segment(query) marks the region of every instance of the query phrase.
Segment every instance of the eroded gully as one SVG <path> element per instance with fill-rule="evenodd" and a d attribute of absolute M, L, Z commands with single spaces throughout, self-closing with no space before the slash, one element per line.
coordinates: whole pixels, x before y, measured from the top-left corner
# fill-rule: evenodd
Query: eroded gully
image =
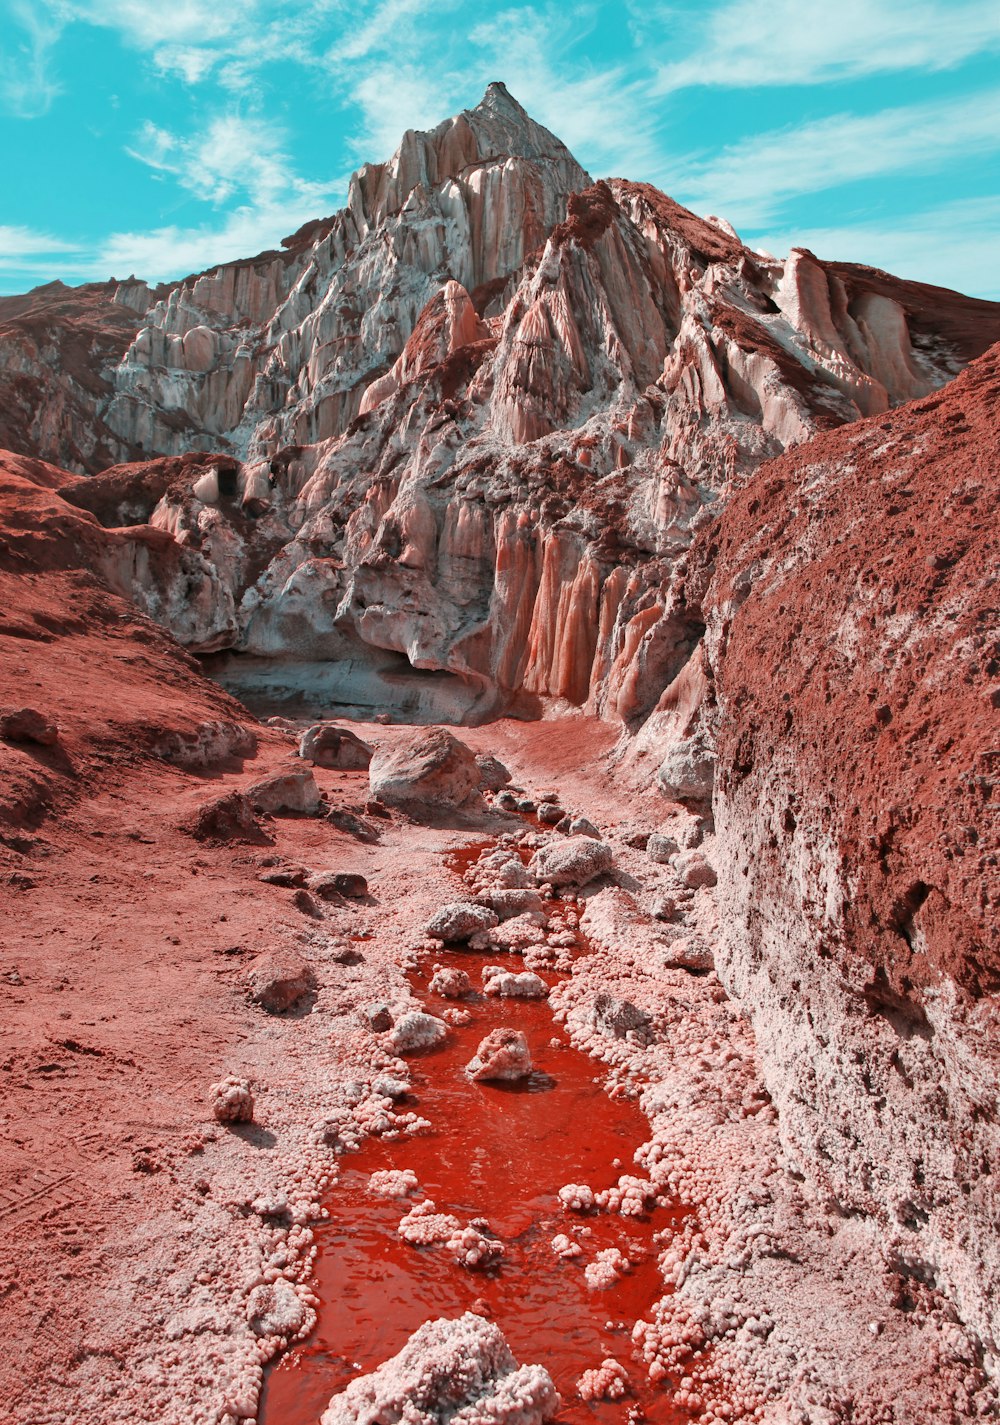
<path fill-rule="evenodd" d="M 341 1172 L 325 1203 L 330 1217 L 316 1226 L 315 1291 L 320 1300 L 316 1329 L 269 1371 L 261 1404 L 260 1425 L 315 1425 L 333 1395 L 398 1352 L 424 1321 L 474 1310 L 497 1321 L 518 1360 L 546 1366 L 564 1400 L 558 1419 L 568 1425 L 625 1419 L 675 1425 L 691 1418 L 673 1399 L 669 1382 L 651 1385 L 631 1343 L 632 1328 L 664 1293 L 656 1255 L 685 1212 L 681 1205 L 660 1203 L 637 1217 L 603 1210 L 584 1214 L 565 1210 L 557 1194 L 566 1183 L 581 1183 L 599 1193 L 635 1170 L 632 1156 L 649 1135 L 649 1124 L 634 1100 L 608 1095 L 597 1062 L 572 1045 L 545 1000 L 499 999 L 481 993 L 480 971 L 487 963 L 520 972 L 521 956 L 492 949 L 484 954 L 444 949 L 429 953 L 409 977 L 414 993 L 429 1011 L 439 1015 L 447 1004 L 427 990 L 435 965 L 465 970 L 474 984 L 471 996 L 450 1004 L 466 1012 L 469 1022 L 452 1026 L 443 1046 L 409 1057 L 411 1090 L 404 1105 L 432 1123 L 431 1131 L 390 1141 L 371 1136 L 341 1161 Z M 402 1217 L 423 1197 L 463 1221 L 484 1217 L 504 1248 L 503 1258 L 485 1270 L 468 1270 L 442 1245 L 412 1246 L 396 1231 Z M 499 1026 L 520 1029 L 528 1038 L 535 1072 L 519 1084 L 476 1083 L 464 1072 L 482 1037 Z M 576 1382 L 611 1357 L 626 1369 L 629 1389 L 619 1400 L 582 1400 Z M 411 1169 L 420 1189 L 406 1200 L 378 1198 L 368 1186 L 373 1172 Z M 618 1248 L 632 1265 L 604 1288 L 589 1286 L 584 1269 L 608 1248 Z M 450 868 L 462 873 L 484 848 L 481 843 L 448 857 Z M 551 1244 L 561 1233 L 580 1246 L 580 1256 L 561 1258 Z M 550 987 L 565 976 L 553 970 L 537 971 Z M 581 936 L 573 958 L 588 952 Z"/>

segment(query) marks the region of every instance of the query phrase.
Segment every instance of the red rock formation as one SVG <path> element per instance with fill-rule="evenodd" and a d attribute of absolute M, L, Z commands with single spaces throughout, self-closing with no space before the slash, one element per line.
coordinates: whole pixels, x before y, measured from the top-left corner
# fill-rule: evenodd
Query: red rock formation
<path fill-rule="evenodd" d="M 995 1109 L 1000 1083 L 996 998 L 1000 986 L 996 729 L 1000 690 L 997 596 L 1000 347 L 994 347 L 949 387 L 893 413 L 821 437 L 759 471 L 700 542 L 711 670 L 710 715 L 717 741 L 715 808 L 726 957 L 719 968 L 728 987 L 751 1012 L 790 1163 L 845 1212 L 876 1213 L 887 1224 L 902 1276 L 915 1274 L 943 1285 L 992 1350 L 1000 1337 L 1000 1257 L 995 1234 L 1000 1144 Z"/>
<path fill-rule="evenodd" d="M 13 740 L 0 740 L 0 840 L 32 831 L 51 811 L 67 806 L 112 756 L 170 761 L 192 766 L 252 750 L 253 734 L 244 726 L 241 708 L 204 679 L 167 633 L 141 614 L 129 597 L 136 562 L 152 569 L 163 560 L 179 571 L 186 556 L 171 539 L 154 530 L 103 531 L 94 518 L 67 503 L 60 492 L 73 488 L 74 476 L 41 462 L 0 451 L 0 584 L 3 614 L 0 620 L 0 649 L 4 707 L 35 706 L 58 728 L 58 743 L 41 751 Z"/>
<path fill-rule="evenodd" d="M 701 631 L 676 574 L 678 558 L 710 511 L 759 464 L 818 432 L 932 390 L 1000 333 L 998 307 L 795 252 L 784 265 L 747 250 L 725 223 L 698 218 L 647 185 L 617 181 L 593 185 L 562 145 L 495 84 L 477 107 L 427 133 L 408 133 L 390 163 L 362 169 L 352 182 L 347 209 L 288 238 L 285 249 L 190 278 L 152 305 L 114 377 L 114 393 L 97 399 L 97 426 L 164 452 L 227 449 L 244 458 L 234 500 L 203 467 L 174 467 L 152 511 L 147 506 L 167 467 L 114 474 L 119 512 L 173 535 L 221 605 L 217 616 L 164 564 L 160 575 L 136 564 L 133 583 L 148 608 L 189 645 L 369 666 L 386 663 L 452 675 L 448 716 L 481 717 L 503 706 L 577 705 L 635 724 L 682 668 Z M 143 305 L 135 283 L 116 298 Z"/>

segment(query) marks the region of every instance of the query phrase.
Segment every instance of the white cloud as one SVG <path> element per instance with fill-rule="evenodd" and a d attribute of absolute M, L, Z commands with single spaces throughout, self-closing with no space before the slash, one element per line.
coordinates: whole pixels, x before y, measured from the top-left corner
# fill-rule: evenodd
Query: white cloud
<path fill-rule="evenodd" d="M 782 256 L 793 246 L 807 247 L 826 259 L 863 263 L 909 279 L 930 283 L 992 300 L 1000 300 L 1000 273 L 997 266 L 997 232 L 1000 227 L 1000 195 L 954 201 L 932 210 L 883 223 L 865 223 L 770 232 L 754 238 L 754 245 Z"/>
<path fill-rule="evenodd" d="M 127 150 L 133 157 L 159 171 L 169 174 L 198 198 L 220 204 L 243 192 L 259 205 L 270 204 L 286 194 L 318 200 L 330 192 L 329 185 L 311 183 L 296 177 L 284 148 L 284 130 L 260 118 L 232 114 L 215 117 L 202 133 L 182 138 L 147 121 L 134 146 Z"/>
<path fill-rule="evenodd" d="M 59 7 L 67 17 L 118 31 L 126 42 L 138 48 L 151 50 L 163 45 L 203 45 L 224 39 L 246 28 L 258 12 L 257 0 L 240 0 L 240 4 L 225 4 L 215 0 L 166 0 L 152 4 L 147 0 L 70 0 Z"/>
<path fill-rule="evenodd" d="M 973 56 L 1000 48 L 1000 9 L 994 0 L 857 0 L 837 0 L 836 4 L 805 6 L 798 0 L 771 0 L 764 6 L 756 0 L 731 0 L 709 12 L 693 53 L 660 69 L 655 92 L 664 93 L 693 86 L 745 87 L 818 83 L 908 69 L 940 70 L 953 67 Z M 671 17 L 668 9 L 662 18 L 669 36 Z"/>
<path fill-rule="evenodd" d="M 92 278 L 122 277 L 134 272 L 150 282 L 174 280 L 222 263 L 239 259 L 280 246 L 280 240 L 319 215 L 314 202 L 299 200 L 256 207 L 241 207 L 228 214 L 219 223 L 188 227 L 170 225 L 143 232 L 116 232 L 102 243 L 98 252 L 86 265 L 86 275 Z"/>
<path fill-rule="evenodd" d="M 50 72 L 50 51 L 61 33 L 62 23 L 43 5 L 33 5 L 30 0 L 13 0 L 9 6 L 10 16 L 22 33 L 15 39 L 9 29 L 0 60 L 0 102 L 5 110 L 15 117 L 29 119 L 44 115 L 60 92 L 60 85 Z"/>
<path fill-rule="evenodd" d="M 22 259 L 28 259 L 26 266 L 31 267 L 35 264 L 30 260 L 45 254 L 67 253 L 79 251 L 75 244 L 23 226 L 0 225 L 0 266 L 9 268 L 20 265 Z"/>
<path fill-rule="evenodd" d="M 697 210 L 718 212 L 740 227 L 756 228 L 773 222 L 782 202 L 792 197 L 878 176 L 938 170 L 953 158 L 966 160 L 1000 149 L 1000 89 L 966 98 L 889 109 L 870 115 L 837 114 L 800 127 L 750 136 L 727 148 L 704 165 L 675 169 L 674 190 L 680 199 Z"/>
<path fill-rule="evenodd" d="M 344 32 L 327 54 L 328 62 L 336 64 L 362 59 L 375 52 L 398 48 L 401 37 L 400 28 L 408 21 L 421 18 L 438 11 L 456 8 L 453 0 L 390 0 L 385 0 L 375 8 L 370 18 L 357 29 Z"/>

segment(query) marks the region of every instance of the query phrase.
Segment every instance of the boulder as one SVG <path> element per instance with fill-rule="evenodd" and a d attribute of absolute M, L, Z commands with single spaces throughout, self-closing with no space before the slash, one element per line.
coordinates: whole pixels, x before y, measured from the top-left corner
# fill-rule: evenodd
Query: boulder
<path fill-rule="evenodd" d="M 543 847 L 533 857 L 529 867 L 539 884 L 548 883 L 555 887 L 572 886 L 583 886 L 610 869 L 613 862 L 612 849 L 605 843 L 587 836 L 571 836 Z"/>
<path fill-rule="evenodd" d="M 42 746 L 52 746 L 56 744 L 59 736 L 57 725 L 37 709 L 27 707 L 18 709 L 6 709 L 0 713 L 0 740 L 17 743 L 30 743 Z"/>
<path fill-rule="evenodd" d="M 538 1365 L 519 1366 L 497 1325 L 468 1311 L 461 1318 L 427 1321 L 411 1336 L 401 1351 L 369 1374 L 357 1378 L 332 1398 L 319 1425 L 366 1425 L 373 1421 L 406 1421 L 410 1425 L 444 1425 L 453 1420 L 478 1425 L 536 1425 L 554 1418 L 562 1403 L 548 1372 Z"/>
<path fill-rule="evenodd" d="M 478 1081 L 517 1081 L 529 1076 L 533 1070 L 529 1047 L 525 1035 L 520 1031 L 509 1028 L 498 1028 L 490 1033 L 480 1042 L 475 1056 L 466 1067 L 469 1076 Z"/>
<path fill-rule="evenodd" d="M 281 1014 L 292 1009 L 317 989 L 317 982 L 314 970 L 298 952 L 290 947 L 282 947 L 267 952 L 257 957 L 248 968 L 246 979 L 250 999 L 268 1013 Z"/>
<path fill-rule="evenodd" d="M 464 943 L 477 932 L 491 929 L 498 924 L 498 917 L 490 908 L 474 903 L 455 902 L 444 905 L 425 926 L 427 935 L 447 943 Z"/>
<path fill-rule="evenodd" d="M 228 1076 L 210 1087 L 209 1096 L 214 1117 L 219 1123 L 243 1123 L 252 1121 L 254 1114 L 254 1098 L 249 1084 L 246 1080 L 232 1076 Z"/>
<path fill-rule="evenodd" d="M 413 812 L 434 808 L 458 808 L 479 797 L 480 771 L 472 750 L 443 728 L 433 727 L 413 731 L 374 753 L 369 768 L 371 795 L 384 804 Z"/>
<path fill-rule="evenodd" d="M 354 733 L 333 723 L 326 722 L 313 725 L 303 733 L 299 742 L 299 756 L 317 766 L 330 769 L 349 770 L 366 770 L 372 758 L 372 748 Z"/>
<path fill-rule="evenodd" d="M 249 786 L 246 794 L 257 811 L 269 814 L 293 813 L 310 814 L 316 811 L 320 803 L 320 792 L 311 771 L 295 771 L 269 777 Z"/>

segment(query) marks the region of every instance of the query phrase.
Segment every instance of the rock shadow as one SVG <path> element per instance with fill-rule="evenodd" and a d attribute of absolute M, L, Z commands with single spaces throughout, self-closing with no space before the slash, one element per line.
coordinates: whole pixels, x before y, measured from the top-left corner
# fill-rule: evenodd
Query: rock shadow
<path fill-rule="evenodd" d="M 252 1147 L 263 1150 L 270 1150 L 277 1146 L 277 1136 L 270 1130 L 255 1123 L 238 1123 L 229 1125 L 229 1131 Z"/>

